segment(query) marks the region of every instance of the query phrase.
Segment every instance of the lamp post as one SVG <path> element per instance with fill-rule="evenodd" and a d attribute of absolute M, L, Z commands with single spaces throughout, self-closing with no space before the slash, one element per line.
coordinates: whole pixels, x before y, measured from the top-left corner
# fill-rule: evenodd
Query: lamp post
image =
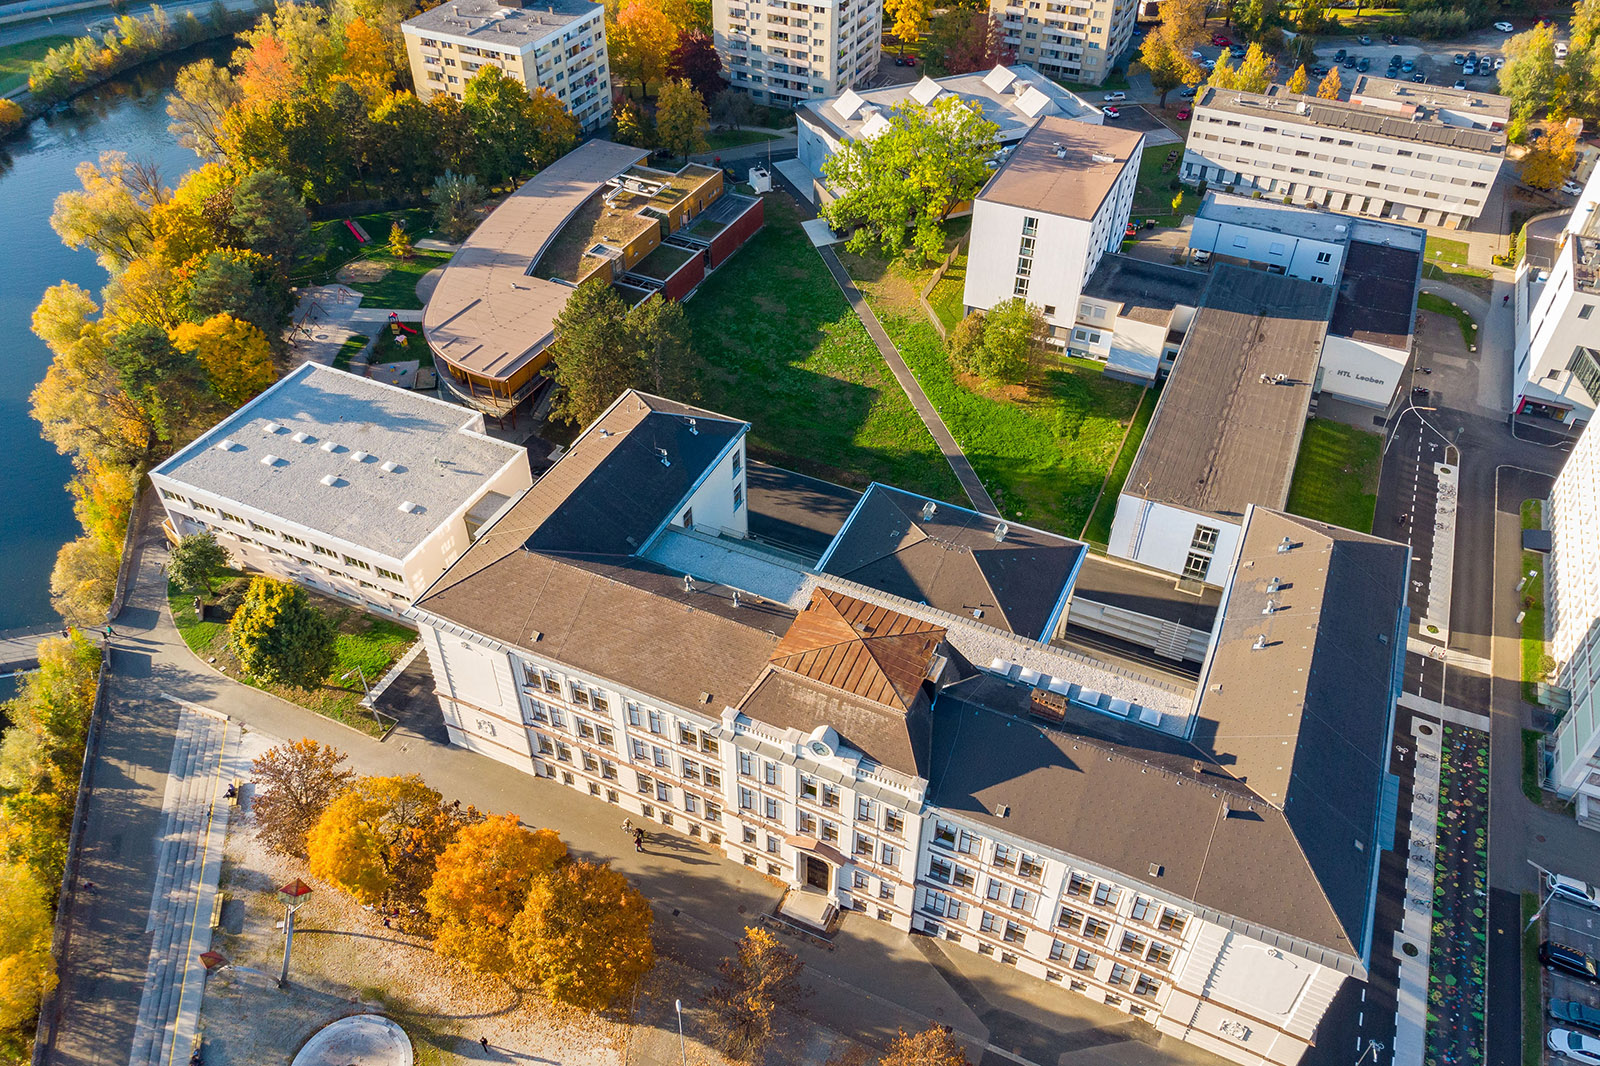
<path fill-rule="evenodd" d="M 358 676 L 362 684 L 364 692 L 369 701 L 371 697 L 371 692 L 370 687 L 364 675 L 364 672 L 359 665 L 341 675 L 341 680 L 347 680 L 353 672 Z"/>
<path fill-rule="evenodd" d="M 686 1047 L 684 1035 L 681 999 L 675 999 L 675 1007 L 680 1035 L 680 1052 L 681 1066 L 686 1066 Z"/>
<path fill-rule="evenodd" d="M 1369 1054 L 1372 1055 L 1374 1063 L 1376 1063 L 1378 1054 L 1382 1052 L 1385 1048 L 1384 1044 L 1375 1040 L 1369 1040 L 1368 1044 L 1356 1061 L 1354 1066 L 1360 1066 L 1361 1062 L 1367 1058 Z"/>
<path fill-rule="evenodd" d="M 311 894 L 312 889 L 298 878 L 279 889 L 279 894 L 285 905 L 285 937 L 282 970 L 278 982 L 279 988 L 286 988 L 291 954 L 295 913 Z"/>

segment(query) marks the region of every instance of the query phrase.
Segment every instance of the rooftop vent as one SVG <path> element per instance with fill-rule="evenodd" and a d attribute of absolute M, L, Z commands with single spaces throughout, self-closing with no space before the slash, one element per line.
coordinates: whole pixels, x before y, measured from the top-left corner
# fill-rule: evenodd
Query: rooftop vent
<path fill-rule="evenodd" d="M 215 445 L 216 450 L 230 452 L 237 447 L 235 442 L 228 438 L 224 438 Z"/>
<path fill-rule="evenodd" d="M 1266 634 L 1258 634 L 1252 644 L 1251 650 L 1263 650 L 1267 645 L 1267 638 Z"/>
<path fill-rule="evenodd" d="M 1094 162 L 1105 164 L 1113 163 L 1117 161 L 1117 156 L 1107 153 L 1094 153 L 1091 157 Z M 1058 157 L 1065 158 L 1065 150 L 1057 153 Z"/>
<path fill-rule="evenodd" d="M 995 527 L 993 532 L 993 536 L 996 543 L 1002 543 L 1009 531 L 1009 527 L 1006 523 L 1002 522 Z"/>
<path fill-rule="evenodd" d="M 976 619 L 981 619 L 983 616 L 983 609 L 975 607 L 970 609 L 972 616 Z"/>
<path fill-rule="evenodd" d="M 398 506 L 398 512 L 405 514 L 411 514 L 417 511 L 417 506 L 413 501 L 407 500 L 403 500 Z"/>
<path fill-rule="evenodd" d="M 399 464 L 392 460 L 386 460 L 381 464 L 381 468 L 383 471 L 392 473 L 397 471 L 399 468 Z"/>
<path fill-rule="evenodd" d="M 1276 550 L 1280 554 L 1289 552 L 1294 545 L 1289 537 L 1285 535 L 1280 542 Z"/>
<path fill-rule="evenodd" d="M 1164 871 L 1164 865 L 1152 862 L 1148 866 L 1148 872 L 1151 877 L 1161 877 Z"/>
<path fill-rule="evenodd" d="M 345 484 L 344 480 L 336 475 L 332 474 L 326 474 L 320 480 L 323 485 L 331 487 L 337 487 Z"/>
<path fill-rule="evenodd" d="M 1009 814 L 1009 806 L 1006 804 L 997 804 L 994 809 L 994 816 L 1000 818 L 1006 818 Z"/>
<path fill-rule="evenodd" d="M 282 460 L 278 456 L 269 453 L 263 456 L 260 461 L 263 466 L 276 467 Z"/>
<path fill-rule="evenodd" d="M 924 521 L 931 520 L 937 511 L 937 506 L 934 501 L 928 500 L 924 504 L 921 510 L 921 516 Z"/>
<path fill-rule="evenodd" d="M 697 423 L 695 418 L 689 417 L 687 420 L 688 429 L 691 435 L 698 435 Z"/>
<path fill-rule="evenodd" d="M 353 462 L 362 463 L 366 461 L 369 457 L 369 453 L 361 450 L 357 450 L 352 452 L 350 457 Z"/>
<path fill-rule="evenodd" d="M 336 442 L 332 440 L 326 440 L 320 446 L 322 450 L 329 453 L 333 453 L 340 450 L 341 446 Z"/>
<path fill-rule="evenodd" d="M 536 643 L 540 642 L 542 639 L 542 631 L 536 630 L 530 630 L 530 638 L 531 642 Z"/>
<path fill-rule="evenodd" d="M 1281 590 L 1283 586 L 1280 578 L 1274 577 L 1269 580 L 1266 590 L 1269 593 L 1275 593 Z"/>
<path fill-rule="evenodd" d="M 280 424 L 273 421 L 268 421 L 261 427 L 264 434 L 276 434 L 284 428 Z"/>
<path fill-rule="evenodd" d="M 292 440 L 297 443 L 310 443 L 314 441 L 313 437 L 304 431 L 297 431 L 290 436 Z"/>
<path fill-rule="evenodd" d="M 656 447 L 655 451 L 661 463 L 665 467 L 670 467 L 671 463 L 667 451 L 664 447 Z"/>
<path fill-rule="evenodd" d="M 1273 598 L 1269 598 L 1262 610 L 1262 615 L 1272 615 L 1276 611 L 1278 606 Z"/>

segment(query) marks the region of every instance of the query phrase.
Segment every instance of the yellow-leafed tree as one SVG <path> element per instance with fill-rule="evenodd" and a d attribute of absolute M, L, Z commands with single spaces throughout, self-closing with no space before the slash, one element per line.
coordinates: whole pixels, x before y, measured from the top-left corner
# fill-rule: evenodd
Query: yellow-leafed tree
<path fill-rule="evenodd" d="M 783 946 L 772 933 L 758 927 L 748 927 L 737 945 L 736 954 L 718 963 L 722 980 L 706 994 L 706 1003 L 713 1008 L 712 1025 L 723 1048 L 732 1058 L 756 1062 L 773 1037 L 777 1011 L 795 1001 L 804 993 L 797 980 L 804 965 L 798 956 Z"/>
<path fill-rule="evenodd" d="M 523 829 L 516 815 L 509 813 L 462 828 L 440 855 L 430 887 L 423 893 L 427 909 L 436 927 L 435 950 L 481 972 L 504 973 L 512 962 L 506 949 L 510 926 L 527 901 L 530 883 L 550 873 L 566 856 L 566 847 L 557 834 L 550 829 Z"/>
<path fill-rule="evenodd" d="M 30 1021 L 38 1010 L 42 997 L 52 991 L 56 984 L 55 966 L 51 954 L 53 916 L 46 887 L 30 870 L 20 864 L 8 863 L 0 866 L 0 1030 L 17 1029 Z"/>
<path fill-rule="evenodd" d="M 642 976 L 652 968 L 655 959 L 652 936 L 653 913 L 644 897 L 621 874 L 605 865 L 574 861 L 533 882 L 524 907 L 510 925 L 512 970 L 524 979 L 537 983 L 553 1001 L 597 1012 L 630 994 Z"/>
<path fill-rule="evenodd" d="M 1330 69 L 1328 74 L 1319 83 L 1316 94 L 1318 98 L 1334 100 L 1338 99 L 1342 88 L 1342 84 L 1338 69 Z"/>
<path fill-rule="evenodd" d="M 259 328 L 227 313 L 220 313 L 201 323 L 181 323 L 171 334 L 174 345 L 180 350 L 194 355 L 202 367 L 213 390 L 222 401 L 231 407 L 238 407 L 272 384 L 275 378 L 268 338 Z"/>
<path fill-rule="evenodd" d="M 912 1035 L 901 1029 L 879 1062 L 879 1066 L 970 1066 L 962 1043 L 945 1026 L 934 1024 Z"/>
<path fill-rule="evenodd" d="M 344 890 L 365 904 L 396 903 L 405 908 L 404 917 L 410 919 L 410 907 L 420 907 L 422 893 L 431 881 L 439 857 L 464 823 L 477 820 L 477 812 L 469 808 L 464 812 L 444 804 L 441 794 L 425 784 L 417 774 L 399 776 L 362 778 L 330 804 L 305 839 L 311 874 Z"/>
<path fill-rule="evenodd" d="M 1552 124 L 1537 140 L 1522 162 L 1521 180 L 1531 187 L 1546 190 L 1553 190 L 1560 186 L 1570 175 L 1577 160 L 1576 128 L 1566 123 Z"/>

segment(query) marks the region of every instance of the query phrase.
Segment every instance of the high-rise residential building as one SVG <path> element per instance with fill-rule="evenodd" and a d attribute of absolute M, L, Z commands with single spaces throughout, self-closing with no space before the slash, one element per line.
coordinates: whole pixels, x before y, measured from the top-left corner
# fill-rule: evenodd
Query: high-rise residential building
<path fill-rule="evenodd" d="M 602 4 L 583 0 L 449 0 L 402 23 L 409 64 L 417 94 L 425 102 L 441 91 L 461 99 L 465 84 L 485 65 L 496 65 L 531 91 L 540 87 L 555 95 L 589 132 L 610 121 L 612 92 Z"/>
<path fill-rule="evenodd" d="M 1573 803 L 1579 823 L 1600 830 L 1600 437 L 1586 430 L 1580 438 L 1555 483 L 1547 507 L 1550 546 L 1544 582 L 1548 652 L 1555 665 L 1556 689 L 1551 702 L 1569 704 L 1548 745 L 1546 785 L 1561 798 Z"/>
<path fill-rule="evenodd" d="M 1600 398 L 1600 266 L 1600 171 L 1599 167 L 1590 177 L 1563 231 L 1543 249 L 1529 248 L 1516 280 L 1517 303 L 1513 409 L 1519 414 L 1538 414 L 1579 427 L 1591 420 Z"/>
<path fill-rule="evenodd" d="M 990 0 L 990 11 L 1001 23 L 1004 44 L 1015 50 L 1016 60 L 1062 80 L 1100 85 L 1131 44 L 1139 4 L 1134 0 Z"/>
<path fill-rule="evenodd" d="M 809 3 L 792 0 L 712 0 L 714 40 L 731 87 L 763 103 L 791 108 L 866 84 L 877 73 L 883 13 L 881 0 L 825 0 Z"/>

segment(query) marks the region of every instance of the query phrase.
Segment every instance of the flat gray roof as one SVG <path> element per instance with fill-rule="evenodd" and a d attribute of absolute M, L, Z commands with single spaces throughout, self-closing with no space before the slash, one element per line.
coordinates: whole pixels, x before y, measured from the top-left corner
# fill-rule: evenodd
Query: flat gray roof
<path fill-rule="evenodd" d="M 1329 286 L 1222 263 L 1214 269 L 1201 306 L 1185 338 L 1123 490 L 1128 495 L 1239 520 L 1250 504 L 1282 508 L 1287 497 L 1335 291 Z"/>
<path fill-rule="evenodd" d="M 1267 199 L 1220 192 L 1208 192 L 1195 217 L 1227 224 L 1271 231 L 1302 238 L 1344 244 L 1349 238 L 1353 219 L 1324 211 L 1316 211 Z"/>
<path fill-rule="evenodd" d="M 1091 124 L 1048 115 L 1021 140 L 978 195 L 980 200 L 1091 221 L 1117 181 L 1129 166 L 1138 167 L 1143 132 Z"/>
<path fill-rule="evenodd" d="M 452 257 L 425 308 L 422 329 L 433 350 L 458 367 L 489 377 L 505 378 L 553 339 L 554 323 L 574 288 L 569 284 L 531 277 L 531 270 L 544 248 L 574 213 L 608 181 L 647 156 L 644 150 L 596 139 L 579 146 L 520 187 L 489 215 Z"/>
<path fill-rule="evenodd" d="M 1271 92 L 1261 94 L 1210 87 L 1203 89 L 1197 100 L 1197 107 L 1250 116 L 1255 121 L 1317 126 L 1325 129 L 1378 136 L 1503 157 L 1507 141 L 1504 132 L 1451 124 L 1424 110 L 1414 119 L 1397 113 L 1359 104 L 1286 93 L 1274 85 Z"/>
<path fill-rule="evenodd" d="M 1469 116 L 1486 127 L 1496 124 L 1504 125 L 1509 119 L 1511 100 L 1505 96 L 1468 89 L 1458 89 L 1440 84 L 1419 84 L 1408 81 L 1398 81 L 1371 75 L 1359 75 L 1351 92 L 1351 99 L 1357 104 L 1372 100 L 1377 106 L 1392 107 L 1407 111 L 1417 109 L 1428 115 L 1435 115 L 1440 108 Z M 1444 117 L 1439 120 L 1449 122 L 1452 118 Z"/>
<path fill-rule="evenodd" d="M 1084 287 L 1083 296 L 1122 304 L 1120 315 L 1138 321 L 1162 323 L 1169 321 L 1172 311 L 1179 305 L 1198 307 L 1210 276 L 1206 272 L 1143 260 L 1120 254 L 1111 254 L 1104 257 Z"/>
<path fill-rule="evenodd" d="M 482 416 L 470 410 L 319 364 L 305 363 L 162 464 L 153 473 L 401 560 L 448 517 L 480 494 L 491 477 L 513 461 L 527 462 L 525 449 L 478 433 Z M 404 501 L 414 505 L 411 511 L 399 510 Z"/>
<path fill-rule="evenodd" d="M 584 0 L 538 0 L 526 7 L 505 5 L 493 0 L 451 0 L 414 16 L 403 24 L 404 28 L 418 34 L 431 33 L 454 38 L 469 38 L 486 49 L 523 50 L 571 23 L 602 10 L 602 5 Z"/>

